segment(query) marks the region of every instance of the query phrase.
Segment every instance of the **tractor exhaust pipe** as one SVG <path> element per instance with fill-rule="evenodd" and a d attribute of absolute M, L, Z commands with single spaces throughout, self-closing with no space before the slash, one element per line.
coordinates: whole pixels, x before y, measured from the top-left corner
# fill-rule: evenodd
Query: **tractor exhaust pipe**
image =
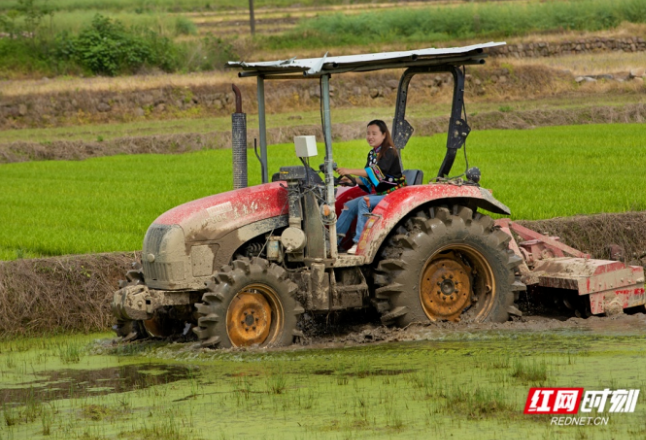
<path fill-rule="evenodd" d="M 236 102 L 236 112 L 232 114 L 232 145 L 233 167 L 233 185 L 234 189 L 240 189 L 248 186 L 247 167 L 247 127 L 246 114 L 242 112 L 241 93 L 238 87 L 232 83 L 232 88 L 235 94 Z"/>

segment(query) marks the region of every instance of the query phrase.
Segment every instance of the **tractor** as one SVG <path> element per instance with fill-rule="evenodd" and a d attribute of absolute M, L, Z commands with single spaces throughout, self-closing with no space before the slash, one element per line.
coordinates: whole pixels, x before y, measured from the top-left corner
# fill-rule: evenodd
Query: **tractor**
<path fill-rule="evenodd" d="M 129 272 L 112 300 L 116 334 L 126 340 L 142 336 L 166 337 L 194 332 L 204 348 L 285 346 L 303 337 L 302 315 L 328 314 L 335 311 L 369 310 L 378 313 L 384 325 L 405 326 L 417 322 L 449 321 L 502 322 L 522 313 L 515 304 L 519 293 L 528 289 L 566 289 L 587 301 L 589 313 L 606 313 L 644 305 L 644 270 L 615 261 L 596 260 L 559 242 L 555 237 L 542 236 L 507 219 L 493 220 L 487 213 L 510 216 L 510 209 L 479 185 L 480 170 L 471 167 L 457 179 L 449 177 L 456 156 L 470 132 L 464 106 L 465 66 L 484 64 L 487 49 L 505 44 L 495 42 L 455 48 L 436 49 L 250 63 L 230 61 L 229 66 L 240 69 L 239 78 L 257 78 L 260 155 L 263 184 L 247 188 L 247 157 L 246 122 L 238 90 L 233 125 L 234 190 L 186 203 L 159 216 L 149 227 L 144 238 L 140 265 Z M 336 220 L 345 202 L 365 194 L 358 186 L 340 192 L 334 169 L 329 77 L 350 72 L 367 72 L 385 69 L 403 69 L 397 92 L 392 135 L 400 156 L 414 130 L 405 118 L 409 85 L 414 75 L 449 73 L 453 79 L 453 94 L 445 156 L 436 176 L 424 185 L 421 170 L 404 170 L 408 185 L 387 195 L 371 212 L 359 240 L 356 254 L 347 254 L 337 245 Z M 303 165 L 284 167 L 268 181 L 264 81 L 302 79 L 319 80 L 325 157 L 320 167 L 323 178 L 308 163 L 318 153 L 314 137 L 295 138 L 295 150 Z"/>

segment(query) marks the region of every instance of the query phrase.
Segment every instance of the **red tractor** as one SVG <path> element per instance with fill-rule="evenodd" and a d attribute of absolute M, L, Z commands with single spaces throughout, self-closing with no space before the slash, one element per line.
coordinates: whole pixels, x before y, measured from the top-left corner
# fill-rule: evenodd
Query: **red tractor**
<path fill-rule="evenodd" d="M 467 170 L 465 179 L 447 179 L 457 153 L 470 131 L 464 113 L 464 65 L 484 64 L 485 50 L 505 43 L 490 43 L 464 47 L 258 63 L 229 63 L 242 69 L 240 77 L 257 76 L 262 174 L 263 184 L 246 188 L 246 127 L 239 100 L 233 119 L 234 190 L 190 202 L 166 212 L 154 221 L 144 237 L 141 269 L 131 271 L 112 302 L 117 334 L 127 339 L 142 335 L 163 336 L 185 333 L 192 328 L 204 347 L 276 346 L 287 345 L 303 335 L 299 321 L 301 314 L 372 308 L 380 314 L 383 324 L 403 326 L 416 322 L 471 320 L 502 322 L 521 313 L 514 305 L 515 298 L 528 284 L 544 288 L 568 289 L 595 299 L 593 313 L 644 305 L 644 279 L 642 267 L 627 267 L 621 262 L 593 260 L 551 238 L 528 232 L 508 220 L 496 222 L 482 212 L 510 215 L 509 209 L 478 184 L 480 172 L 475 168 Z M 386 196 L 370 213 L 355 255 L 339 252 L 336 240 L 336 215 L 347 201 L 364 193 L 353 187 L 336 198 L 328 81 L 332 74 L 406 68 L 400 79 L 392 131 L 395 145 L 401 151 L 414 131 L 405 118 L 409 82 L 414 75 L 447 72 L 453 76 L 453 96 L 446 155 L 436 178 L 424 185 L 420 170 L 404 170 L 409 185 Z M 306 138 L 296 150 L 305 166 L 281 168 L 273 183 L 268 181 L 264 96 L 264 80 L 302 78 L 319 79 L 321 91 L 321 113 L 325 145 L 323 180 L 309 166 L 309 157 L 315 155 Z M 515 237 L 526 240 L 517 244 Z"/>

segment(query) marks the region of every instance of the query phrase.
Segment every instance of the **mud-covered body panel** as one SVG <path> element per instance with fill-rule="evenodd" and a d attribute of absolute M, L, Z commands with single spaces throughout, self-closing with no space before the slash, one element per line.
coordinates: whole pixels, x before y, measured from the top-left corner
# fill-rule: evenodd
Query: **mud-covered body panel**
<path fill-rule="evenodd" d="M 366 256 L 366 263 L 372 262 L 386 237 L 405 216 L 417 208 L 430 202 L 454 199 L 468 199 L 477 207 L 489 212 L 510 215 L 509 208 L 495 199 L 488 190 L 472 185 L 458 185 L 447 183 L 407 186 L 387 195 L 374 209 L 366 224 L 358 245 L 357 255 Z"/>
<path fill-rule="evenodd" d="M 152 224 L 173 225 L 179 225 L 186 231 L 195 231 L 195 223 L 204 227 L 199 229 L 208 235 L 212 232 L 223 234 L 255 221 L 288 213 L 287 198 L 287 190 L 282 187 L 280 181 L 236 190 L 209 196 L 177 206 L 158 217 Z"/>
<path fill-rule="evenodd" d="M 269 183 L 210 196 L 186 203 L 170 210 L 158 217 L 149 228 L 144 239 L 142 259 L 146 283 L 149 287 L 168 290 L 199 289 L 204 287 L 204 283 L 217 267 L 228 263 L 235 250 L 244 243 L 261 234 L 286 225 L 288 212 L 287 191 L 278 183 Z"/>

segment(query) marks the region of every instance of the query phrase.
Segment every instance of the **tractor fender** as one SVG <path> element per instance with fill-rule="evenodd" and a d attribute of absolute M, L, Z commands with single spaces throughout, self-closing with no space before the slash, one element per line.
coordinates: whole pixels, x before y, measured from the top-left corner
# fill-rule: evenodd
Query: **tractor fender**
<path fill-rule="evenodd" d="M 459 185 L 448 183 L 437 183 L 435 184 L 408 186 L 388 194 L 373 210 L 367 222 L 358 244 L 357 255 L 365 256 L 365 262 L 369 264 L 373 261 L 382 244 L 386 238 L 403 218 L 416 209 L 431 202 L 447 202 L 451 199 L 459 199 L 469 202 L 479 208 L 493 213 L 511 215 L 509 208 L 494 198 L 489 190 L 472 185 Z"/>

